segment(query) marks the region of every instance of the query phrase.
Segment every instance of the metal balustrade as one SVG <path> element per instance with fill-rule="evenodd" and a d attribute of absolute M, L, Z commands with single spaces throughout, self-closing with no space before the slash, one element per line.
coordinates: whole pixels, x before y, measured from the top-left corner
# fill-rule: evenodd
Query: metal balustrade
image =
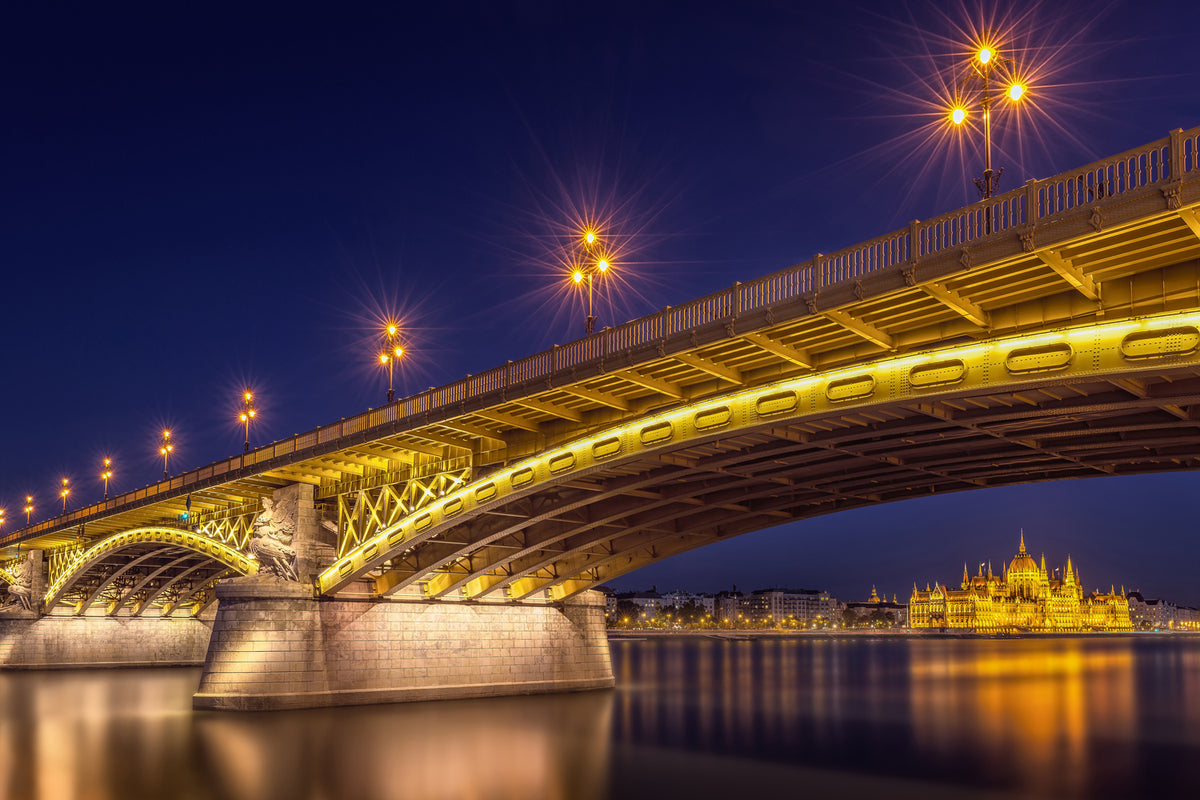
<path fill-rule="evenodd" d="M 909 227 L 812 260 L 600 332 L 418 394 L 222 462 L 218 462 L 17 531 L 0 541 L 1 545 L 74 524 L 129 504 L 170 493 L 246 467 L 334 442 L 344 436 L 388 424 L 402 428 L 409 420 L 418 424 L 425 415 L 498 391 L 550 378 L 559 372 L 659 343 L 664 339 L 716 321 L 736 319 L 740 315 L 803 299 L 827 287 L 885 271 L 894 270 L 998 234 L 1024 228 L 1106 198 L 1181 179 L 1183 175 L 1199 169 L 1200 127 L 1173 131 L 1168 137 L 1047 179 L 1028 182 L 1025 186 L 926 221 L 914 221 Z"/>

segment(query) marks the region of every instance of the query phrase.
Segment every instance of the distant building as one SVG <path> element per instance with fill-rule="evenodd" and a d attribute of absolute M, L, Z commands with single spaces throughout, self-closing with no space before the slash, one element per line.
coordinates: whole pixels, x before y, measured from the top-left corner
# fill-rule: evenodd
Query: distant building
<path fill-rule="evenodd" d="M 819 620 L 834 621 L 837 613 L 837 601 L 831 598 L 827 592 L 817 590 L 770 588 L 753 591 L 744 601 L 744 615 L 751 620 L 758 622 L 778 623 L 790 620 L 806 625 Z"/>
<path fill-rule="evenodd" d="M 714 619 L 720 623 L 725 622 L 735 623 L 744 613 L 743 603 L 745 596 L 735 588 L 731 591 L 720 591 L 714 597 Z"/>
<path fill-rule="evenodd" d="M 978 576 L 970 577 L 965 565 L 961 589 L 954 590 L 940 584 L 921 592 L 915 585 L 910 601 L 910 627 L 915 628 L 954 628 L 981 631 L 1043 631 L 1132 630 L 1130 605 L 1124 591 L 1084 593 L 1077 571 L 1069 557 L 1062 578 L 1050 578 L 1043 555 L 1040 567 L 1027 552 L 1022 533 L 1018 552 L 1002 576 L 993 576 L 990 563 L 985 577 L 981 564 Z"/>
<path fill-rule="evenodd" d="M 1194 608 L 1182 606 L 1160 599 L 1145 598 L 1140 591 L 1131 591 L 1126 596 L 1128 601 L 1131 621 L 1135 630 L 1193 630 L 1200 629 L 1200 613 Z"/>
<path fill-rule="evenodd" d="M 852 601 L 845 604 L 845 610 L 854 612 L 855 618 L 862 622 L 868 621 L 873 617 L 877 617 L 876 612 L 885 619 L 889 619 L 898 627 L 908 627 L 908 605 L 897 602 L 895 595 L 891 601 L 879 597 L 875 586 L 872 586 L 870 598 L 866 601 L 856 602 Z"/>
<path fill-rule="evenodd" d="M 714 596 L 710 594 L 698 594 L 676 590 L 661 594 L 661 601 L 665 607 L 675 607 L 681 609 L 691 604 L 708 614 L 712 614 L 714 610 Z"/>

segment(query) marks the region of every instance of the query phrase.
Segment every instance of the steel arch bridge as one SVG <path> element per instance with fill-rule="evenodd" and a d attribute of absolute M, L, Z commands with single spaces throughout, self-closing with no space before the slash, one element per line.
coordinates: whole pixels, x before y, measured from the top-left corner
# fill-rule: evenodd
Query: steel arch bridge
<path fill-rule="evenodd" d="M 1200 467 L 1200 128 L 1195 128 L 860 244 L 517 361 L 13 532 L 1 539 L 0 576 L 13 581 L 17 545 L 48 551 L 52 573 L 45 608 L 137 613 L 156 606 L 172 611 L 186 583 L 189 609 L 202 608 L 210 583 L 257 568 L 245 551 L 251 523 L 271 494 L 295 483 L 312 485 L 318 516 L 337 538 L 315 581 L 319 594 L 533 602 L 557 601 L 644 564 L 733 535 L 840 510 L 924 495 L 1032 481 L 1188 469 Z M 185 509 L 192 512 L 185 531 L 177 520 Z M 194 536 L 191 548 L 171 536 Z"/>
<path fill-rule="evenodd" d="M 419 583 L 425 597 L 529 599 L 540 592 L 558 601 L 656 560 L 738 534 L 833 511 L 939 493 L 1042 480 L 1194 468 L 1200 461 L 1200 316 L 1189 311 L 951 346 L 798 377 L 705 398 L 595 432 L 472 481 L 424 510 L 382 528 L 319 575 L 318 586 L 326 594 L 336 593 L 364 574 L 377 572 L 375 594 L 385 594 Z"/>
<path fill-rule="evenodd" d="M 106 537 L 89 546 L 58 549 L 51 560 L 50 585 L 43 600 L 45 608 L 52 609 L 61 604 L 71 606 L 77 614 L 84 614 L 94 605 L 102 605 L 109 616 L 125 610 L 133 617 L 150 608 L 158 608 L 164 617 L 183 607 L 196 616 L 214 600 L 212 589 L 219 580 L 229 577 L 257 574 L 259 564 L 239 550 L 225 543 L 191 531 L 168 527 L 151 526 L 134 529 Z"/>

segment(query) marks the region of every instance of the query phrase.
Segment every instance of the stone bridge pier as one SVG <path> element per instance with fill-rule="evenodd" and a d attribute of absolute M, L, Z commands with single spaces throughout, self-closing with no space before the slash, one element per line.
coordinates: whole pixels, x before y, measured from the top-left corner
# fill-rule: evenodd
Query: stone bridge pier
<path fill-rule="evenodd" d="M 313 588 L 319 565 L 332 561 L 332 539 L 318 522 L 311 485 L 300 484 L 277 490 L 274 501 L 296 522 L 292 546 L 296 552 L 298 581 L 263 574 L 224 581 L 216 589 L 218 605 L 194 707 L 201 709 L 263 710 L 523 694 L 608 688 L 613 686 L 602 595 L 593 591 L 560 605 L 434 601 L 411 597 L 388 599 L 342 599 L 316 596 Z"/>

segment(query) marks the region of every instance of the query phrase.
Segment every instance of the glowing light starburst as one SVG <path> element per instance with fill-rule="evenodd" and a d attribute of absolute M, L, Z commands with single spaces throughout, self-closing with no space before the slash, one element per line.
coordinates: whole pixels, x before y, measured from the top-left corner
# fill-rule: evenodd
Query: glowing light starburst
<path fill-rule="evenodd" d="M 879 18 L 878 44 L 885 55 L 863 66 L 874 75 L 858 77 L 871 110 L 860 119 L 877 121 L 887 129 L 887 141 L 840 163 L 883 162 L 875 172 L 877 184 L 899 189 L 898 209 L 918 193 L 936 189 L 938 209 L 923 209 L 921 213 L 968 204 L 975 199 L 968 177 L 985 169 L 985 137 L 990 138 L 995 163 L 1008 169 L 999 191 L 1015 188 L 1027 180 L 1052 174 L 1065 162 L 1079 160 L 1079 152 L 1095 157 L 1083 134 L 1086 123 L 1105 118 L 1111 98 L 1102 96 L 1092 75 L 1098 59 L 1114 47 L 1089 40 L 1103 9 L 1083 19 L 1070 9 L 1045 3 L 1002 8 L 961 0 L 957 3 L 912 7 L 907 19 Z"/>

